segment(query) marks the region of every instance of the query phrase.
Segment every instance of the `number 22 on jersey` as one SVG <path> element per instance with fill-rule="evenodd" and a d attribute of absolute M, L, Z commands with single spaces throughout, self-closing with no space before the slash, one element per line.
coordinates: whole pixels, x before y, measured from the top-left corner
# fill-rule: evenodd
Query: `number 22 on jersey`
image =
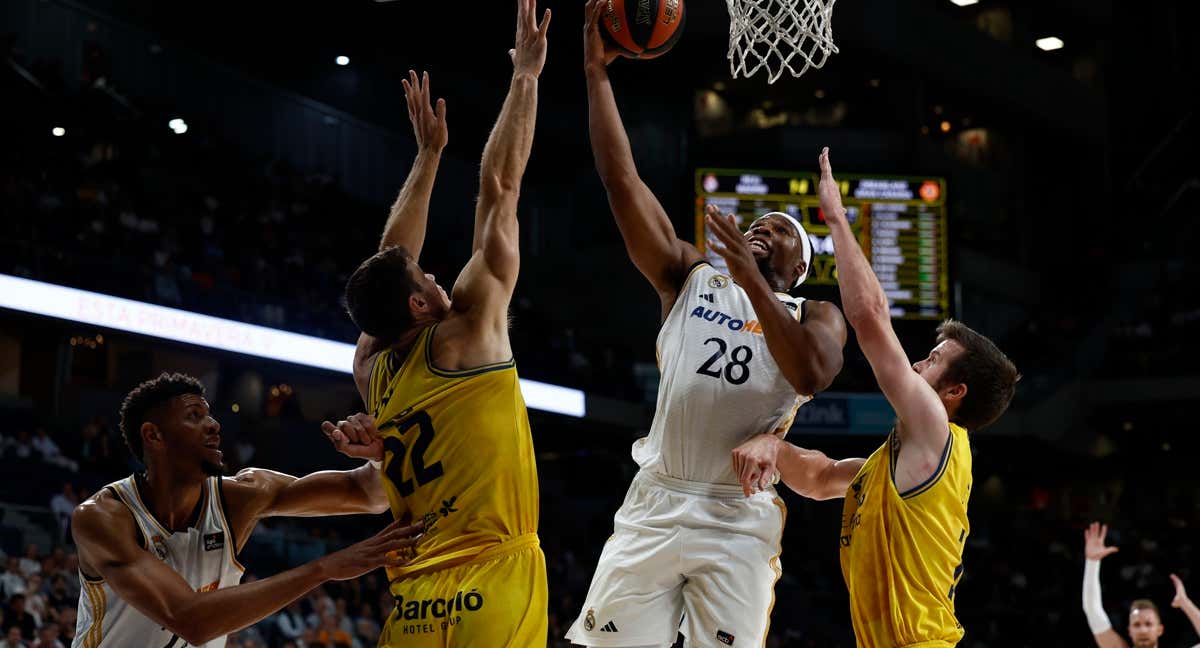
<path fill-rule="evenodd" d="M 387 463 L 386 473 L 388 478 L 395 486 L 402 498 L 411 495 L 417 487 L 425 485 L 441 477 L 444 473 L 442 462 L 438 461 L 427 465 L 425 455 L 433 440 L 435 432 L 429 415 L 424 411 L 418 411 L 394 424 L 397 436 L 385 436 L 384 441 L 384 450 L 393 456 Z M 410 448 L 401 439 L 414 427 L 419 431 Z M 405 464 L 411 464 L 413 478 L 404 477 L 404 468 Z M 392 426 L 391 422 L 380 427 Z"/>

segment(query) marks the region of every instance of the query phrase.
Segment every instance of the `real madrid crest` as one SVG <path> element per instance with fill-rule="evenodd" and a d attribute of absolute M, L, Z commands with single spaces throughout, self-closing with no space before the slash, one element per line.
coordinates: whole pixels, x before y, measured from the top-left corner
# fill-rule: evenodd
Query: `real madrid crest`
<path fill-rule="evenodd" d="M 588 609 L 585 617 L 584 624 L 584 629 L 589 632 L 593 630 L 595 626 L 595 618 L 593 609 Z"/>
<path fill-rule="evenodd" d="M 729 283 L 729 277 L 718 274 L 711 277 L 708 281 L 709 286 L 716 289 L 726 288 Z"/>

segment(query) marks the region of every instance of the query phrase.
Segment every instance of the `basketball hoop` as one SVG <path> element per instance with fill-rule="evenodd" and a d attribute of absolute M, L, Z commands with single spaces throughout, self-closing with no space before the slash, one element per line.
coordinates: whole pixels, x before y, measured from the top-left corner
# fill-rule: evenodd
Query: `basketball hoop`
<path fill-rule="evenodd" d="M 797 78 L 811 68 L 821 68 L 829 57 L 839 51 L 833 40 L 832 27 L 832 11 L 835 0 L 725 0 L 731 17 L 729 57 L 732 77 L 748 77 L 766 67 L 769 83 L 774 83 L 786 70 Z"/>

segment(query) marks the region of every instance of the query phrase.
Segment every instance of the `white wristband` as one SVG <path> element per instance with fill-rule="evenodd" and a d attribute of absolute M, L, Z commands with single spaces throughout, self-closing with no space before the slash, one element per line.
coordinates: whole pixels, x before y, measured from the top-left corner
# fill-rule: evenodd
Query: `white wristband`
<path fill-rule="evenodd" d="M 382 468 L 382 461 L 380 460 L 371 459 L 367 461 L 374 469 L 379 470 Z"/>

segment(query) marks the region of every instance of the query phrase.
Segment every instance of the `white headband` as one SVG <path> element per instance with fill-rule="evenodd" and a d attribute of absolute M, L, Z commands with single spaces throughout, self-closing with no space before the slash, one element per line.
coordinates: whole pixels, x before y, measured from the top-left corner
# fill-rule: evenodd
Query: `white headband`
<path fill-rule="evenodd" d="M 797 219 L 786 213 L 775 211 L 763 215 L 755 219 L 752 223 L 767 217 L 774 216 L 782 217 L 789 221 L 795 228 L 801 241 L 802 249 L 802 257 L 805 264 L 805 268 L 791 288 L 794 289 L 803 283 L 809 274 L 811 267 L 811 261 L 813 252 L 811 240 L 807 232 Z"/>

